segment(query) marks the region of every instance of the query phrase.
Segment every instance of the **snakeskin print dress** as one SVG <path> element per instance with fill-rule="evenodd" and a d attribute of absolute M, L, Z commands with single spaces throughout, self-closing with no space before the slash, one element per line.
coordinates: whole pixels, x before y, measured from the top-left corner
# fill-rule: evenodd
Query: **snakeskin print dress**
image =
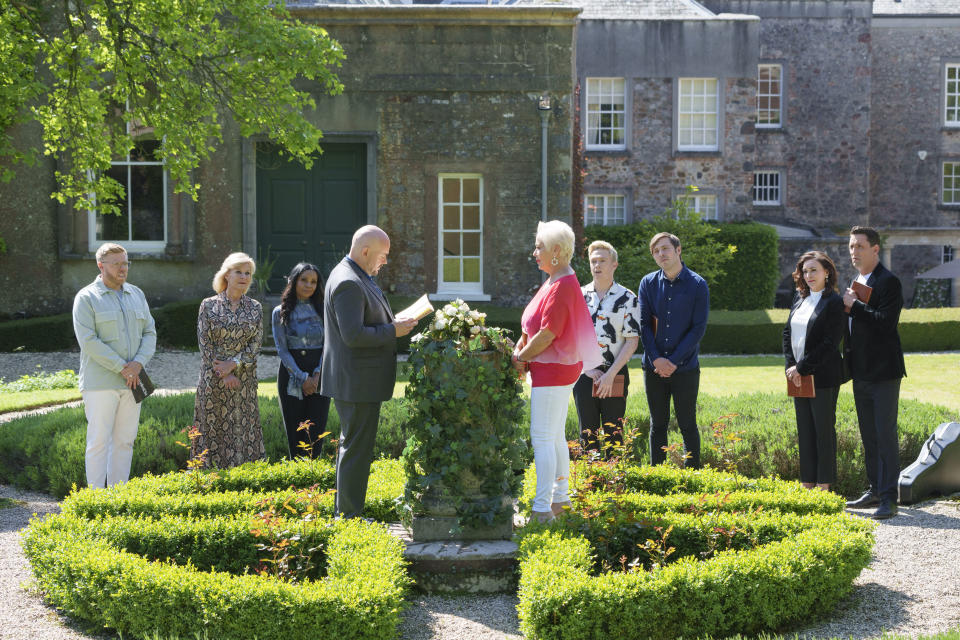
<path fill-rule="evenodd" d="M 261 345 L 263 330 L 261 304 L 244 295 L 234 310 L 225 293 L 202 300 L 198 317 L 198 341 L 202 359 L 202 365 L 196 393 L 194 421 L 201 435 L 193 441 L 192 454 L 195 457 L 207 449 L 206 466 L 221 468 L 233 467 L 249 461 L 265 459 L 265 451 L 257 398 L 256 359 Z M 221 379 L 216 376 L 213 367 L 214 359 L 229 360 L 238 358 L 240 363 L 233 371 L 240 381 L 239 389 L 227 389 Z"/>

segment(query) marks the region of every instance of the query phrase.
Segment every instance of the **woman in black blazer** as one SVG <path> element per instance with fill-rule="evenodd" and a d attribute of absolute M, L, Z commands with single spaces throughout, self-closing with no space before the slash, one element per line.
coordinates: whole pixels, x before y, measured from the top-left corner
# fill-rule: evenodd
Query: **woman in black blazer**
<path fill-rule="evenodd" d="M 839 388 L 843 381 L 843 369 L 840 349 L 844 331 L 843 301 L 837 290 L 838 275 L 835 265 L 829 257 L 820 251 L 811 251 L 803 254 L 798 261 L 793 276 L 798 294 L 783 332 L 783 352 L 786 360 L 785 371 L 789 383 L 799 386 L 801 376 L 813 375 L 815 398 L 794 398 L 798 433 L 800 480 L 805 488 L 828 490 L 836 479 L 836 405 Z"/>

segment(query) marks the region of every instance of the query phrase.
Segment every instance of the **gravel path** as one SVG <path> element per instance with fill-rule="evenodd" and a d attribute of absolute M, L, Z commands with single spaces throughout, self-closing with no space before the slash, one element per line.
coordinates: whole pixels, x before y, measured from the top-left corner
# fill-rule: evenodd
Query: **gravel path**
<path fill-rule="evenodd" d="M 855 582 L 855 591 L 832 612 L 807 627 L 789 630 L 805 639 L 838 637 L 861 639 L 881 637 L 885 633 L 912 636 L 942 632 L 960 627 L 960 502 L 943 500 L 912 507 L 901 507 L 899 516 L 877 526 L 873 561 Z M 31 586 L 32 576 L 19 544 L 19 533 L 34 512 L 41 515 L 58 512 L 57 500 L 49 496 L 0 485 L 0 496 L 22 501 L 22 505 L 0 510 L 0 640 L 99 640 L 105 636 L 91 635 L 46 605 Z M 517 598 L 512 595 L 459 597 L 413 596 L 400 629 L 403 640 L 496 640 L 520 638 L 516 613 Z M 158 386 L 169 390 L 194 388 L 199 367 L 199 355 L 194 352 L 162 352 L 147 367 Z M 49 371 L 78 367 L 79 353 L 41 354 L 0 354 L 0 377 L 10 380 L 38 369 Z M 274 376 L 278 362 L 275 356 L 261 356 L 258 369 L 261 377 Z"/>

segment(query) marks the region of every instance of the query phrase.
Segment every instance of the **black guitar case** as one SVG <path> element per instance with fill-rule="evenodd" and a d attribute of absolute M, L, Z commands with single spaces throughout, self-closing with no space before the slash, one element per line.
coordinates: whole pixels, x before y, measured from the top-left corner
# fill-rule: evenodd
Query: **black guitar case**
<path fill-rule="evenodd" d="M 905 505 L 914 504 L 933 494 L 950 495 L 960 491 L 960 423 L 951 422 L 940 424 L 922 446 L 921 451 L 916 461 L 901 472 L 899 478 L 899 503 Z"/>

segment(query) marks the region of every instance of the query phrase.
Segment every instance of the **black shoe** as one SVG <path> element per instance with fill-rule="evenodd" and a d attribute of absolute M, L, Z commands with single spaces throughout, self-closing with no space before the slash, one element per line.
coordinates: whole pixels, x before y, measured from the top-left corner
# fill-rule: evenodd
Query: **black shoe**
<path fill-rule="evenodd" d="M 846 502 L 846 507 L 853 509 L 863 509 L 875 507 L 880 505 L 881 501 L 879 497 L 868 490 L 859 498 L 855 500 Z"/>
<path fill-rule="evenodd" d="M 897 515 L 898 509 L 894 501 L 890 500 L 885 500 L 871 517 L 876 520 L 882 520 L 889 519 Z"/>

